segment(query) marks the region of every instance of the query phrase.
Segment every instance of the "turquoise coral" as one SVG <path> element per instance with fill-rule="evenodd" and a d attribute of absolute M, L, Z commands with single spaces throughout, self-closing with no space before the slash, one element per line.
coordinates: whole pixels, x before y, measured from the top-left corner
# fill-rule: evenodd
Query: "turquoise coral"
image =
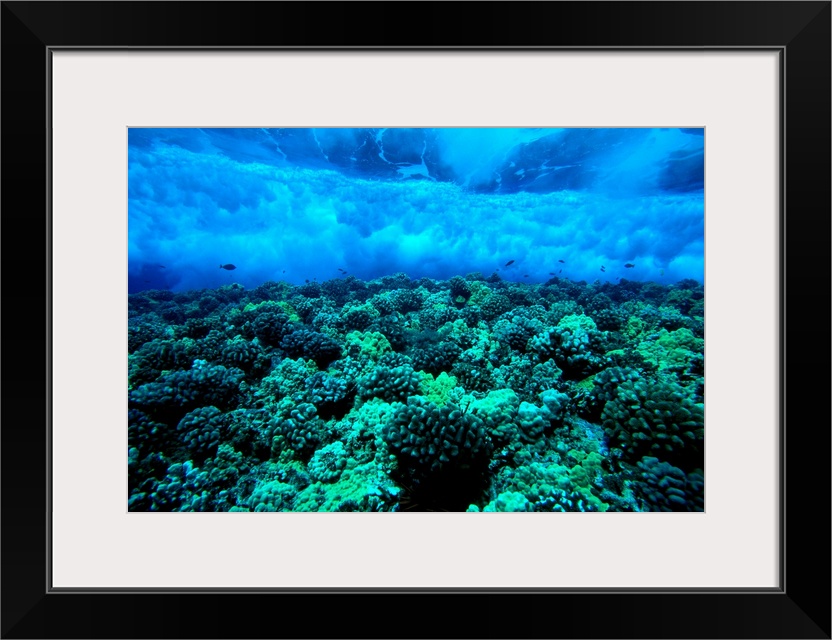
<path fill-rule="evenodd" d="M 493 511 L 696 510 L 702 507 L 704 343 L 698 321 L 685 312 L 702 309 L 693 287 L 670 295 L 661 287 L 643 288 L 646 299 L 635 297 L 636 285 L 584 285 L 556 278 L 544 285 L 525 286 L 475 274 L 445 282 L 401 275 L 371 282 L 345 278 L 295 287 L 280 285 L 212 291 L 201 297 L 160 292 L 131 306 L 128 425 L 130 510 L 297 511 L 394 511 L 414 508 Z"/>

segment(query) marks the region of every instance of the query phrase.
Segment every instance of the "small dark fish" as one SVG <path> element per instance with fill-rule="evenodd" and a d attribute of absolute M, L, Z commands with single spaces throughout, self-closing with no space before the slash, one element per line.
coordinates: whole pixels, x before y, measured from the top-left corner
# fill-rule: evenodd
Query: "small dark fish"
<path fill-rule="evenodd" d="M 515 262 L 515 260 L 509 260 L 504 266 L 508 267 L 509 266 Z"/>
<path fill-rule="evenodd" d="M 558 262 L 561 263 L 565 263 L 565 261 L 561 259 L 559 259 Z"/>
<path fill-rule="evenodd" d="M 149 283 L 152 281 L 148 280 L 144 280 L 145 283 Z"/>
<path fill-rule="evenodd" d="M 305 279 L 305 283 L 309 283 L 310 282 L 309 279 Z"/>
<path fill-rule="evenodd" d="M 157 265 L 161 268 L 166 268 L 165 265 L 158 264 L 160 265 Z"/>
<path fill-rule="evenodd" d="M 605 272 L 605 267 L 602 265 L 600 269 L 603 272 Z"/>
<path fill-rule="evenodd" d="M 287 271 L 283 270 L 282 273 L 285 273 Z"/>
<path fill-rule="evenodd" d="M 560 274 L 562 272 L 562 268 L 561 271 L 560 269 L 558 273 Z"/>
<path fill-rule="evenodd" d="M 232 264 L 228 263 L 230 264 L 219 265 L 221 269 L 230 270 L 228 271 L 236 269 L 236 266 Z"/>
<path fill-rule="evenodd" d="M 337 269 L 343 273 L 346 273 L 345 270 L 341 269 L 343 268 L 339 268 Z"/>
<path fill-rule="evenodd" d="M 523 278 L 524 277 L 527 278 L 529 277 L 528 274 L 524 274 Z"/>
<path fill-rule="evenodd" d="M 626 268 L 634 268 L 635 266 L 635 265 L 631 263 L 627 263 L 623 266 Z"/>
<path fill-rule="evenodd" d="M 553 275 L 551 276 L 557 275 L 553 272 L 549 272 L 549 275 Z"/>

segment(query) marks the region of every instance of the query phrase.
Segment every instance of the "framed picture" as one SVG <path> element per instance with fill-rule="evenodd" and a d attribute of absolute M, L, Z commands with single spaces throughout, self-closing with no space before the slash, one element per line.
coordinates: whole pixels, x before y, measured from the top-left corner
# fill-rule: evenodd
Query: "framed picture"
<path fill-rule="evenodd" d="M 128 129 L 129 512 L 502 512 L 701 513 L 705 511 L 704 406 L 705 128 L 598 127 L 168 128 Z"/>
<path fill-rule="evenodd" d="M 816 366 L 829 353 L 830 3 L 250 3 L 2 3 L 4 300 L 2 631 L 4 637 L 504 636 L 509 637 L 830 637 L 828 366 Z M 302 604 L 327 608 L 324 616 L 273 615 Z M 475 360 L 476 340 L 490 345 Z"/>

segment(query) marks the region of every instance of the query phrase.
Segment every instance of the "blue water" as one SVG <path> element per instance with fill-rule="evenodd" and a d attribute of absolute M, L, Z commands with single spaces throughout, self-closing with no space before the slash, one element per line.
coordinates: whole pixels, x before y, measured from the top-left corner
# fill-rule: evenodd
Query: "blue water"
<path fill-rule="evenodd" d="M 320 282 L 350 274 L 365 280 L 402 272 L 412 278 L 444 279 L 476 272 L 518 282 L 543 283 L 555 275 L 575 281 L 617 282 L 620 278 L 669 284 L 685 279 L 704 280 L 704 131 L 700 129 L 245 129 L 129 129 L 129 292 L 157 289 L 181 291 L 238 283 L 250 289 L 267 281 Z M 219 269 L 230 262 L 235 270 Z"/>

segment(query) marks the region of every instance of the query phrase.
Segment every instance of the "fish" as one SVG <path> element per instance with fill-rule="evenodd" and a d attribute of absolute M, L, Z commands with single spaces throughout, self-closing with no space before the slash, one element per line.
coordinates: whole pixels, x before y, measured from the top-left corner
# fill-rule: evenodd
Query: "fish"
<path fill-rule="evenodd" d="M 549 275 L 553 276 L 556 275 L 554 272 L 549 272 Z"/>
<path fill-rule="evenodd" d="M 507 267 L 514 263 L 516 261 L 514 260 L 510 260 L 503 266 Z"/>
<path fill-rule="evenodd" d="M 166 269 L 165 265 L 163 265 L 160 264 L 157 266 L 164 269 L 165 267 Z"/>
<path fill-rule="evenodd" d="M 524 276 L 522 277 L 528 278 L 529 276 L 528 274 L 524 274 Z"/>
<path fill-rule="evenodd" d="M 559 269 L 558 272 L 559 274 L 562 270 L 563 272 L 563 269 Z"/>
<path fill-rule="evenodd" d="M 627 263 L 623 266 L 626 268 L 634 268 L 635 266 L 635 265 L 631 263 Z"/>
<path fill-rule="evenodd" d="M 561 263 L 565 263 L 565 261 L 561 259 L 559 259 L 558 262 Z"/>
<path fill-rule="evenodd" d="M 228 263 L 230 264 L 219 265 L 221 269 L 230 270 L 228 271 L 236 269 L 236 266 L 232 264 Z"/>
<path fill-rule="evenodd" d="M 602 265 L 600 269 L 603 272 L 605 272 L 605 267 Z"/>
<path fill-rule="evenodd" d="M 337 269 L 343 273 L 346 273 L 345 270 L 341 269 L 343 268 L 339 268 Z"/>

